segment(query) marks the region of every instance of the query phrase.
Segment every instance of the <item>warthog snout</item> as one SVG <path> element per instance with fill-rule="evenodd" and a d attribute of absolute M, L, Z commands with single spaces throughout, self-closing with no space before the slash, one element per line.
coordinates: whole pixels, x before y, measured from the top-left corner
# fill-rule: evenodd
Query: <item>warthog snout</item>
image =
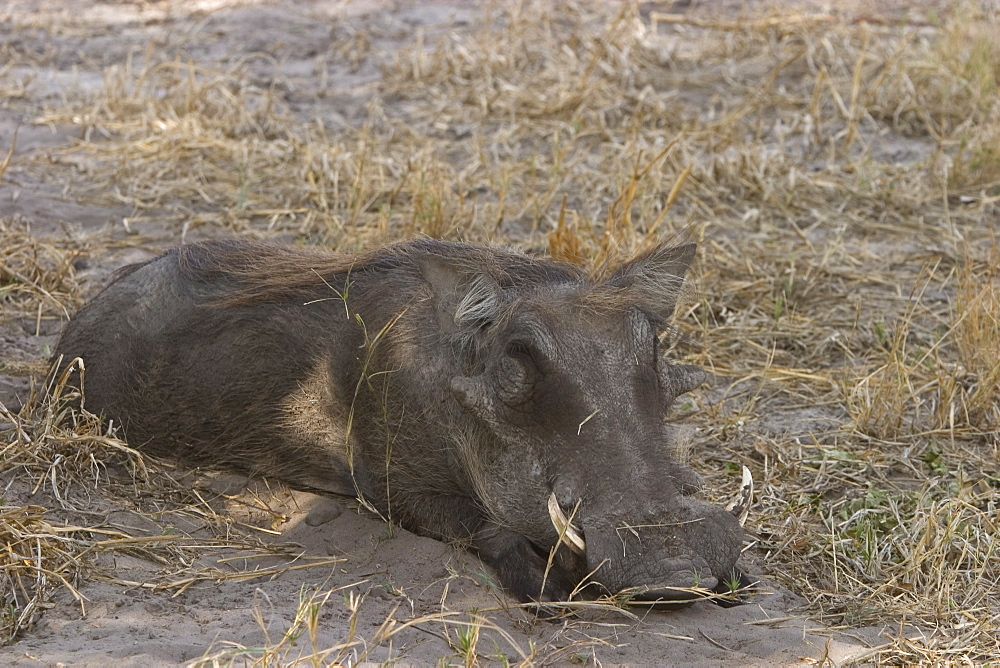
<path fill-rule="evenodd" d="M 554 491 L 549 497 L 547 507 L 551 523 L 561 545 L 583 560 L 588 574 L 581 583 L 581 590 L 596 594 L 622 594 L 639 601 L 685 601 L 698 598 L 712 592 L 721 593 L 747 586 L 747 580 L 735 566 L 742 547 L 742 529 L 752 497 L 753 483 L 750 471 L 744 467 L 743 480 L 733 502 L 724 509 L 683 496 L 674 503 L 669 513 L 653 511 L 647 518 L 637 515 L 621 499 L 605 508 L 588 513 L 581 500 L 577 500 L 567 514 Z M 661 515 L 669 515 L 671 519 L 663 520 Z"/>

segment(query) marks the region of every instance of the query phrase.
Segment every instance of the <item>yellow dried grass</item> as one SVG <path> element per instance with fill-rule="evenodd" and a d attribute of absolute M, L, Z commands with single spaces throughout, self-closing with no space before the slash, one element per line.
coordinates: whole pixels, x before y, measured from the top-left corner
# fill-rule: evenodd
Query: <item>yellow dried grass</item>
<path fill-rule="evenodd" d="M 68 319 L 70 311 L 81 303 L 82 298 L 73 263 L 80 251 L 67 250 L 65 245 L 34 235 L 27 223 L 0 218 L 0 314 L 0 318 L 30 315 L 39 318 L 53 315 Z"/>

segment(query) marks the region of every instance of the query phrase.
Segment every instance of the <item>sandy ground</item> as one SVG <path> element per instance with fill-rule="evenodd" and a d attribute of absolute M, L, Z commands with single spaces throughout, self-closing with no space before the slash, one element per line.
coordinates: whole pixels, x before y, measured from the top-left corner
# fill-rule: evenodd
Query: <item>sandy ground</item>
<path fill-rule="evenodd" d="M 475 645 L 481 659 L 538 662 L 700 664 L 798 664 L 826 658 L 835 662 L 864 653 L 864 640 L 875 640 L 874 632 L 839 634 L 809 622 L 793 613 L 800 600 L 764 581 L 762 593 L 746 605 L 728 609 L 706 603 L 671 612 L 639 612 L 636 620 L 614 612 L 581 614 L 582 619 L 542 621 L 515 607 L 491 585 L 488 571 L 476 558 L 456 548 L 400 530 L 389 533 L 385 525 L 337 502 L 299 493 L 269 499 L 272 508 L 288 516 L 274 540 L 297 545 L 304 555 L 342 557 L 342 564 L 306 568 L 256 580 L 197 584 L 178 595 L 103 582 L 84 582 L 79 591 L 87 600 L 86 616 L 68 593 L 62 592 L 36 629 L 0 654 L 5 663 L 23 666 L 102 663 L 109 659 L 128 666 L 167 665 L 192 661 L 235 643 L 252 648 L 275 643 L 289 627 L 303 591 L 335 592 L 321 609 L 315 646 L 306 635 L 281 658 L 288 662 L 300 654 L 357 641 L 341 655 L 341 661 L 412 662 L 460 661 L 457 650 L 459 632 L 475 610 L 485 622 Z M 113 565 L 116 576 L 141 582 L 158 567 L 140 559 L 124 559 Z M 388 618 L 400 625 L 425 616 L 434 618 L 404 629 L 380 645 L 375 644 Z M 361 596 L 353 639 L 347 595 Z M 289 564 L 288 559 L 257 560 L 260 568 Z"/>
<path fill-rule="evenodd" d="M 474 557 L 456 547 L 395 530 L 357 510 L 350 502 L 326 500 L 308 494 L 245 488 L 242 480 L 207 480 L 220 512 L 264 503 L 272 510 L 259 535 L 297 557 L 228 561 L 219 568 L 308 564 L 310 558 L 338 557 L 340 561 L 253 579 L 194 583 L 179 594 L 176 589 L 151 590 L 139 583 L 162 580 L 169 566 L 136 556 L 100 564 L 133 587 L 96 578 L 78 584 L 86 609 L 65 589 L 59 591 L 38 624 L 14 644 L 0 649 L 0 663 L 21 666 L 72 664 L 170 665 L 192 661 L 235 643 L 251 648 L 275 644 L 294 618 L 302 593 L 334 591 L 320 610 L 317 638 L 301 637 L 283 660 L 349 642 L 340 655 L 343 661 L 459 662 L 459 625 L 477 611 L 489 622 L 481 627 L 476 648 L 482 659 L 568 662 L 758 665 L 840 662 L 879 642 L 877 628 L 845 634 L 815 625 L 798 613 L 802 600 L 767 581 L 767 563 L 746 564 L 750 573 L 762 578 L 761 592 L 746 604 L 729 610 L 705 602 L 672 612 L 635 612 L 636 617 L 607 611 L 559 621 L 537 621 L 491 586 L 488 570 Z M 192 56 L 214 64 L 233 62 L 249 53 L 270 52 L 275 60 L 250 64 L 250 76 L 270 76 L 275 62 L 290 87 L 285 98 L 296 115 L 321 118 L 329 127 L 357 124 L 381 74 L 375 58 L 350 65 L 327 58 L 331 41 L 364 29 L 375 41 L 372 52 L 388 54 L 422 28 L 428 38 L 465 27 L 476 15 L 461 3 L 179 2 L 17 2 L 7 9 L 24 19 L 42 10 L 77 14 L 76 28 L 57 31 L 0 28 L 0 43 L 40 54 L 38 66 L 19 64 L 0 73 L 8 85 L 29 80 L 28 92 L 0 106 L 0 148 L 9 146 L 14 128 L 19 130 L 14 160 L 0 188 L 0 216 L 20 216 L 38 234 L 102 240 L 78 267 L 88 295 L 97 291 L 115 267 L 146 258 L 178 241 L 178 229 L 164 227 L 150 211 L 127 228 L 122 221 L 135 213 L 127 205 L 97 205 L 72 193 L 74 170 L 62 169 L 60 182 L 50 181 L 36 165 L 54 148 L 71 142 L 79 128 L 32 124 L 37 110 L 68 92 L 85 92 L 100 84 L 103 71 L 149 44 L 183 47 Z M 0 321 L 0 343 L 7 359 L 37 359 L 53 341 L 62 323 L 59 319 Z M 164 524 L 124 505 L 105 508 L 108 520 L 139 535 L 154 535 Z M 0 375 L 0 402 L 16 407 L 28 388 L 25 378 Z M 33 497 L 26 481 L 6 480 L 8 500 L 47 504 L 44 491 Z M 179 517 L 173 529 L 195 537 L 211 535 L 204 525 Z M 207 550 L 202 558 L 208 563 L 232 553 Z M 391 637 L 385 639 L 386 620 L 395 620 Z M 425 614 L 433 618 L 401 628 Z"/>

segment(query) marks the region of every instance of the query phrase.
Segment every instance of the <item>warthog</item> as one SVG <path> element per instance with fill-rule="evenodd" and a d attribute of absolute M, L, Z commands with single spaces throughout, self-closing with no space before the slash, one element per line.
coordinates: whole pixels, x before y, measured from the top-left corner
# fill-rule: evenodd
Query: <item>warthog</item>
<path fill-rule="evenodd" d="M 190 464 L 233 468 L 283 481 L 296 488 L 356 497 L 385 518 L 419 534 L 469 544 L 496 573 L 502 586 L 523 602 L 624 593 L 645 600 L 686 600 L 695 595 L 688 588 L 719 591 L 742 576 L 735 568 L 743 537 L 739 517 L 747 502 L 729 510 L 697 500 L 698 476 L 671 459 L 673 431 L 664 418 L 674 399 L 704 381 L 702 369 L 665 361 L 658 336 L 666 326 L 696 246 L 657 247 L 596 281 L 577 267 L 496 248 L 416 239 L 356 257 L 241 241 L 202 242 L 170 251 L 149 262 L 127 266 L 67 326 L 55 351 L 64 366 L 77 357 L 85 360 L 85 406 L 119 425 L 131 445 Z"/>

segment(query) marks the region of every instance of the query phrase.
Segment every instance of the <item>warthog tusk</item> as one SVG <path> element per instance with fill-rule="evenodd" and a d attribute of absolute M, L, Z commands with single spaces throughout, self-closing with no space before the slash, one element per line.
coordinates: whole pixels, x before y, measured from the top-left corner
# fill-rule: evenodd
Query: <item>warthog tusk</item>
<path fill-rule="evenodd" d="M 585 542 L 576 529 L 572 525 L 562 510 L 553 491 L 548 500 L 548 511 L 553 525 L 559 535 L 560 542 L 562 542 L 573 551 L 579 554 L 585 554 L 586 550 Z"/>
<path fill-rule="evenodd" d="M 752 475 L 748 467 L 743 466 L 742 473 L 742 481 L 740 491 L 738 496 L 733 502 L 728 505 L 726 509 L 736 515 L 740 525 L 744 527 L 752 500 L 754 485 Z"/>

